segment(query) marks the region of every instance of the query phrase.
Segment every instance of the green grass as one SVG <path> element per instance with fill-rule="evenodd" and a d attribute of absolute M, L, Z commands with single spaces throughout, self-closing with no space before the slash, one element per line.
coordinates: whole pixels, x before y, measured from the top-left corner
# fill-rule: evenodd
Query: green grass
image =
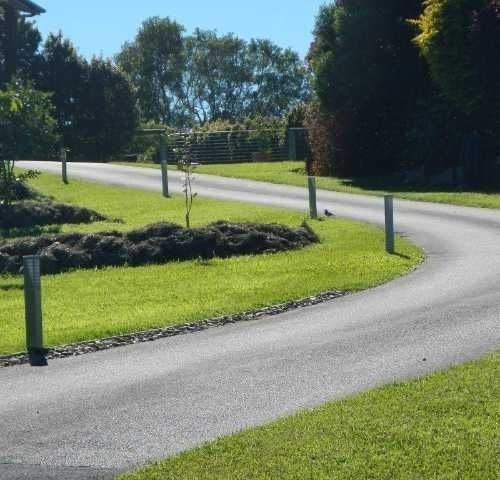
<path fill-rule="evenodd" d="M 499 394 L 499 377 L 500 357 L 498 353 L 479 361 L 414 381 L 392 385 L 364 393 L 257 428 L 224 438 L 140 471 L 119 477 L 123 480 L 266 480 L 401 479 L 424 480 L 437 479 L 458 480 L 473 479 L 482 480 L 497 479 L 500 466 L 498 425 L 500 421 Z"/>
<path fill-rule="evenodd" d="M 464 206 L 500 209 L 500 192 L 461 191 L 454 189 L 445 189 L 438 187 L 421 187 L 399 184 L 395 182 L 394 178 L 384 177 L 346 178 L 330 177 L 317 177 L 317 184 L 320 189 L 349 193 L 381 196 L 390 193 L 400 198 L 419 201 L 454 204 Z M 234 164 L 227 165 L 219 164 L 201 166 L 196 170 L 200 173 L 217 175 L 236 178 L 243 178 L 260 181 L 298 186 L 305 186 L 306 179 L 303 162 L 285 161 L 287 162 L 273 162 Z M 133 166 L 156 167 L 156 165 L 138 163 Z"/>
<path fill-rule="evenodd" d="M 401 238 L 397 239 L 397 255 L 391 256 L 384 253 L 384 237 L 381 230 L 358 223 L 341 220 L 311 222 L 323 243 L 297 251 L 269 255 L 236 257 L 223 260 L 176 262 L 164 265 L 133 268 L 127 267 L 77 271 L 43 278 L 43 296 L 45 343 L 50 346 L 99 338 L 157 327 L 164 327 L 242 311 L 310 295 L 331 289 L 359 290 L 388 281 L 414 268 L 422 258 L 422 251 Z M 63 226 L 60 230 L 91 232 L 115 229 L 124 231 L 162 220 L 183 223 L 183 205 L 180 196 L 167 200 L 157 194 L 72 180 L 67 187 L 55 176 L 43 174 L 32 185 L 58 200 L 91 208 L 112 218 L 120 218 L 123 223 L 102 222 L 89 225 Z M 218 220 L 270 222 L 299 226 L 304 219 L 301 214 L 258 206 L 201 199 L 196 200 L 192 219 L 195 226 Z M 21 277 L 0 277 L 0 355 L 24 350 L 24 309 Z"/>

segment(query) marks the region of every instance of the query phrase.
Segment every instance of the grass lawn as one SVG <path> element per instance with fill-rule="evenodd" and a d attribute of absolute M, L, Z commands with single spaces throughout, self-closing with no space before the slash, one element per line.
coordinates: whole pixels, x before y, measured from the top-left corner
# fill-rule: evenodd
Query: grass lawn
<path fill-rule="evenodd" d="M 338 219 L 312 222 L 311 226 L 321 238 L 322 243 L 297 251 L 269 255 L 237 257 L 207 261 L 176 262 L 158 266 L 109 268 L 101 270 L 83 270 L 42 278 L 45 342 L 50 346 L 99 338 L 157 327 L 176 325 L 304 297 L 332 289 L 355 291 L 388 281 L 414 268 L 422 259 L 422 251 L 401 238 L 397 239 L 397 255 L 391 256 L 384 252 L 384 233 L 377 228 Z M 41 191 L 60 201 L 91 208 L 112 218 L 120 218 L 122 223 L 105 222 L 88 225 L 65 225 L 60 230 L 90 232 L 116 230 L 125 231 L 159 221 L 171 221 L 182 224 L 184 215 L 182 198 L 165 199 L 159 194 L 71 180 L 70 185 L 63 185 L 57 176 L 43 174 L 31 183 Z M 302 214 L 259 206 L 217 201 L 199 198 L 194 206 L 192 219 L 194 226 L 220 220 L 278 223 L 299 226 L 304 218 Z M 0 277 L 0 355 L 24 350 L 24 313 L 22 277 Z"/>
<path fill-rule="evenodd" d="M 226 480 L 257 480 L 410 479 L 414 480 L 433 479 L 466 479 L 489 480 L 497 479 L 500 468 L 498 425 L 500 421 L 498 373 L 500 369 L 500 357 L 498 353 L 479 361 L 414 381 L 391 385 L 361 394 L 257 428 L 224 438 L 140 471 L 123 476 L 121 480 Z"/>
<path fill-rule="evenodd" d="M 387 177 L 369 177 L 352 179 L 348 178 L 328 177 L 317 177 L 317 184 L 319 189 L 358 194 L 364 194 L 381 196 L 390 192 L 400 198 L 412 200 L 452 204 L 466 206 L 500 209 L 500 192 L 487 193 L 483 192 L 449 190 L 438 187 L 423 188 L 393 183 L 394 179 Z M 304 163 L 299 161 L 287 161 L 283 162 L 266 162 L 224 165 L 220 164 L 202 166 L 197 169 L 199 173 L 216 175 L 298 186 L 306 186 Z M 128 164 L 127 165 L 151 167 L 159 167 L 152 164 Z"/>

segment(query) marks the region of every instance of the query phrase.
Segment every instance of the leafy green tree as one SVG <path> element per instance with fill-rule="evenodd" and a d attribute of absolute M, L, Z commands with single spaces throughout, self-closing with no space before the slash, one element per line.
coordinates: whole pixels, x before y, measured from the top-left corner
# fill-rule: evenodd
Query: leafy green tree
<path fill-rule="evenodd" d="M 33 74 L 37 57 L 37 53 L 41 40 L 41 35 L 34 23 L 24 18 L 18 20 L 17 48 L 17 77 L 25 79 L 30 79 Z M 5 21 L 0 12 L 0 86 L 6 83 L 9 79 L 6 78 L 5 66 L 7 43 Z"/>
<path fill-rule="evenodd" d="M 134 41 L 125 44 L 116 58 L 118 65 L 129 77 L 135 88 L 142 120 L 159 122 L 174 127 L 186 127 L 218 120 L 240 121 L 246 117 L 255 115 L 270 116 L 283 116 L 296 104 L 305 98 L 308 92 L 308 79 L 306 69 L 297 54 L 288 49 L 282 49 L 267 40 L 254 40 L 249 43 L 231 34 L 219 36 L 215 31 L 196 29 L 191 36 L 183 36 L 184 28 L 167 18 L 153 17 L 143 23 Z"/>
<path fill-rule="evenodd" d="M 182 86 L 184 100 L 187 110 L 201 123 L 222 119 L 239 120 L 245 116 L 248 99 L 248 93 L 252 80 L 252 71 L 247 52 L 247 46 L 245 41 L 230 34 L 219 37 L 216 32 L 196 29 L 193 35 L 185 40 L 187 65 L 184 74 L 184 80 Z"/>
<path fill-rule="evenodd" d="M 143 120 L 160 122 L 165 124 L 172 125 L 179 122 L 180 97 L 182 77 L 184 66 L 184 48 L 182 36 L 184 29 L 180 24 L 167 18 L 152 17 L 144 21 L 134 41 L 125 43 L 116 58 L 117 64 L 128 76 L 135 87 L 139 106 Z"/>
<path fill-rule="evenodd" d="M 185 51 L 186 65 L 183 77 L 182 88 L 185 110 L 195 122 L 202 123 L 220 120 L 239 121 L 251 116 L 276 117 L 285 116 L 291 108 L 308 96 L 308 77 L 305 66 L 296 53 L 288 49 L 282 49 L 268 40 L 253 40 L 247 42 L 231 34 L 220 36 L 216 32 L 196 29 L 193 35 L 185 38 Z"/>
<path fill-rule="evenodd" d="M 95 57 L 86 67 L 83 82 L 83 87 L 76 100 L 74 119 L 72 126 L 75 142 L 73 146 L 75 155 L 89 159 L 100 160 L 106 159 L 121 152 L 134 136 L 138 123 L 138 117 L 133 92 L 128 80 L 110 61 Z"/>
<path fill-rule="evenodd" d="M 52 115 L 53 108 L 48 94 L 37 91 L 30 85 L 24 85 L 20 83 L 8 84 L 6 91 L 0 91 L 0 207 L 7 205 L 23 192 L 22 183 L 23 178 L 31 176 L 30 172 L 19 178 L 16 177 L 14 168 L 16 160 L 26 158 L 47 158 L 52 154 L 58 139 L 56 131 L 56 122 Z"/>
<path fill-rule="evenodd" d="M 309 55 L 309 62 L 314 74 L 314 88 L 319 99 L 321 109 L 332 118 L 335 126 L 333 142 L 335 153 L 332 163 L 332 171 L 337 174 L 358 175 L 382 174 L 393 171 L 400 166 L 402 151 L 406 136 L 406 121 L 419 98 L 425 95 L 429 85 L 426 67 L 412 41 L 415 34 L 414 28 L 406 19 L 418 17 L 422 8 L 422 0 L 386 0 L 382 1 L 366 0 L 340 0 L 322 8 L 316 22 L 315 39 Z"/>
<path fill-rule="evenodd" d="M 70 148 L 74 157 L 97 159 L 106 159 L 120 152 L 131 139 L 136 129 L 137 119 L 134 93 L 126 77 L 109 61 L 95 58 L 90 62 L 81 57 L 72 43 L 60 33 L 47 36 L 37 62 L 36 82 L 39 89 L 50 93 L 55 108 L 59 131 L 62 135 L 62 141 L 65 146 Z"/>
<path fill-rule="evenodd" d="M 250 97 L 248 115 L 260 115 L 273 117 L 283 117 L 295 106 L 306 99 L 309 94 L 309 77 L 304 62 L 300 59 L 298 54 L 290 49 L 284 49 L 268 40 L 251 40 L 248 46 L 249 63 L 252 69 L 252 81 L 253 85 L 250 89 Z"/>
<path fill-rule="evenodd" d="M 79 56 L 74 45 L 59 32 L 58 34 L 49 34 L 43 45 L 37 64 L 36 84 L 39 89 L 53 94 L 52 98 L 55 108 L 59 129 L 64 138 L 64 142 L 68 145 L 72 145 L 75 133 L 73 129 L 74 118 L 76 113 L 77 100 L 82 93 L 86 67 L 85 60 Z"/>
<path fill-rule="evenodd" d="M 36 90 L 29 84 L 14 83 L 8 85 L 6 90 L 1 93 L 2 101 L 0 105 L 0 158 L 16 160 L 26 158 L 47 158 L 53 151 L 58 139 L 56 131 L 56 122 L 53 116 L 53 107 L 50 99 L 50 95 Z"/>

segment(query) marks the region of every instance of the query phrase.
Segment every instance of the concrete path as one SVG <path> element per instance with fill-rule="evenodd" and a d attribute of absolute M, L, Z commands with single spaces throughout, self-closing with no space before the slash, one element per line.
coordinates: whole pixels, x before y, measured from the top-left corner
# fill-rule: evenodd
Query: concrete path
<path fill-rule="evenodd" d="M 397 230 L 425 248 L 429 258 L 419 270 L 390 284 L 324 304 L 261 320 L 64 360 L 52 361 L 47 369 L 17 367 L 0 370 L 0 479 L 84 479 L 111 478 L 112 474 L 154 459 L 159 459 L 223 435 L 388 382 L 418 376 L 496 351 L 500 344 L 500 211 L 495 211 L 403 201 L 395 201 Z M 196 190 L 205 196 L 306 210 L 306 191 L 299 188 L 197 175 Z M 161 183 L 159 170 L 96 164 L 69 164 L 69 176 L 160 192 Z M 340 216 L 383 224 L 383 199 L 320 191 L 318 204 Z M 59 172 L 59 164 L 22 162 L 21 166 Z M 172 191 L 180 191 L 180 175 L 172 172 Z"/>

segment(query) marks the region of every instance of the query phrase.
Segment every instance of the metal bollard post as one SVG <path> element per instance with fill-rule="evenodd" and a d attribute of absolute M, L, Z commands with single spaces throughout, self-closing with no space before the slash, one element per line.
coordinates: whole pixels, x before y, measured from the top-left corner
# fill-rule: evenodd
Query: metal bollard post
<path fill-rule="evenodd" d="M 27 256 L 23 258 L 24 272 L 25 315 L 26 323 L 26 344 L 31 366 L 47 366 L 47 361 L 46 357 L 47 351 L 43 346 L 43 332 L 42 317 L 41 294 L 40 265 L 40 256 Z"/>
<path fill-rule="evenodd" d="M 162 193 L 165 198 L 170 198 L 169 192 L 168 169 L 167 147 L 165 142 L 163 138 L 162 138 L 160 146 L 160 162 L 161 166 L 162 184 Z"/>
<path fill-rule="evenodd" d="M 65 184 L 68 184 L 67 167 L 67 152 L 65 148 L 61 148 L 60 152 L 60 156 L 62 168 L 62 179 Z"/>
<path fill-rule="evenodd" d="M 317 206 L 316 183 L 316 177 L 310 176 L 308 178 L 309 197 L 309 201 L 310 215 L 311 219 L 318 219 Z"/>
<path fill-rule="evenodd" d="M 395 244 L 394 221 L 393 195 L 384 195 L 385 213 L 385 224 L 386 246 L 386 251 L 392 255 L 395 251 Z"/>

